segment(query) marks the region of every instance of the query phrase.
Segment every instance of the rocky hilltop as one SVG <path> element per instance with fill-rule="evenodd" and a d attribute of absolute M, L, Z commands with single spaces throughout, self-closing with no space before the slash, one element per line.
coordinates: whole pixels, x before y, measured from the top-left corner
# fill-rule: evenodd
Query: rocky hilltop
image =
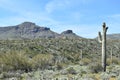
<path fill-rule="evenodd" d="M 59 34 L 56 33 L 50 30 L 50 28 L 45 27 L 41 27 L 35 24 L 36 23 L 28 22 L 24 22 L 20 24 L 15 26 L 1 27 L 0 28 L 0 39 L 27 39 L 42 38 L 53 38 L 59 35 Z"/>
<path fill-rule="evenodd" d="M 63 31 L 61 34 L 61 36 L 71 38 L 80 38 L 80 36 L 79 36 L 72 32 L 74 31 L 70 30 L 65 30 L 67 31 Z M 81 36 L 81 38 L 82 38 L 82 37 Z"/>

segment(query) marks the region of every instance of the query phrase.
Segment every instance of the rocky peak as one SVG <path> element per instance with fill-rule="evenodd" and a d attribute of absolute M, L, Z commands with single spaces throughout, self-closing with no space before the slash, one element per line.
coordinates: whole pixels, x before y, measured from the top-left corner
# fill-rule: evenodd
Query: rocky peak
<path fill-rule="evenodd" d="M 50 30 L 50 28 L 44 27 L 42 27 L 38 28 L 42 31 L 46 31 Z"/>
<path fill-rule="evenodd" d="M 31 28 L 29 27 L 35 27 L 37 25 L 35 23 L 29 22 L 24 22 L 18 25 L 18 26 L 22 28 L 26 28 L 24 27 L 29 28 L 27 27 Z"/>
<path fill-rule="evenodd" d="M 25 28 L 32 29 L 36 29 L 40 31 L 46 31 L 51 29 L 46 27 L 41 27 L 35 24 L 36 23 L 28 22 L 25 22 L 21 23 L 19 26 L 18 24 L 19 28 Z"/>
<path fill-rule="evenodd" d="M 61 33 L 62 34 L 73 34 L 73 31 L 71 30 L 67 30 Z"/>
<path fill-rule="evenodd" d="M 29 22 L 24 22 L 19 25 L 28 26 L 35 25 L 35 23 Z"/>

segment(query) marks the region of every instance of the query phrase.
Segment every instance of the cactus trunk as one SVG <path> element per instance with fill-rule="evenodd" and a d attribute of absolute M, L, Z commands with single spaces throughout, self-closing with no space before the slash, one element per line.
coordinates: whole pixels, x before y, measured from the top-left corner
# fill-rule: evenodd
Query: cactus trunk
<path fill-rule="evenodd" d="M 102 43 L 102 66 L 104 70 L 105 72 L 106 70 L 106 31 L 105 33 L 104 28 L 103 26 L 103 30 Z"/>
<path fill-rule="evenodd" d="M 102 64 L 103 70 L 105 73 L 106 69 L 106 34 L 108 27 L 107 28 L 105 23 L 103 23 L 103 31 L 102 36 L 100 31 L 99 33 L 99 40 L 101 44 L 102 42 Z"/>

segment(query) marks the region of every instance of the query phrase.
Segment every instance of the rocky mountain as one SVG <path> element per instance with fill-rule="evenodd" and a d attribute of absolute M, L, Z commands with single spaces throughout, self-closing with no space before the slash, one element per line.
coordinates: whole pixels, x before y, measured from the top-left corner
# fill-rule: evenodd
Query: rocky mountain
<path fill-rule="evenodd" d="M 63 32 L 60 34 L 57 33 L 51 30 L 49 29 L 51 28 L 43 27 L 39 26 L 34 23 L 30 22 L 24 22 L 18 25 L 5 27 L 0 27 L 0 39 L 29 39 L 44 38 L 54 38 L 69 37 L 73 37 L 71 38 L 76 37 L 80 38 L 78 37 L 80 36 L 77 36 L 74 32 L 73 34 L 72 30 L 68 30 Z"/>
<path fill-rule="evenodd" d="M 60 34 L 57 33 L 51 30 L 49 29 L 51 28 L 43 27 L 39 26 L 34 23 L 30 22 L 24 22 L 22 23 L 14 26 L 0 27 L 0 38 L 1 40 L 8 39 L 12 40 L 13 39 L 29 39 L 44 38 L 67 38 L 65 37 L 70 38 L 84 38 L 82 37 L 81 37 L 75 34 L 72 30 L 68 30 L 64 31 Z M 107 37 L 107 39 L 120 39 L 120 34 L 108 34 Z"/>
<path fill-rule="evenodd" d="M 28 22 L 24 22 L 20 24 L 15 26 L 1 27 L 0 28 L 0 39 L 21 39 L 28 38 L 26 39 L 40 38 L 53 38 L 57 36 L 58 36 L 60 35 L 50 30 L 50 28 L 45 27 L 41 27 L 35 24 L 36 23 Z"/>

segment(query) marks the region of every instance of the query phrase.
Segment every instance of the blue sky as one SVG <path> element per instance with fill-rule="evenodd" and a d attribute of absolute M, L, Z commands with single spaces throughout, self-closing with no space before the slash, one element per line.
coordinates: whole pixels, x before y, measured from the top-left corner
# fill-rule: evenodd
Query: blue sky
<path fill-rule="evenodd" d="M 1 27 L 10 25 L 14 25 L 19 24 L 25 21 L 28 21 L 36 23 L 38 25 L 48 27 L 52 30 L 56 32 L 60 33 L 65 30 L 70 29 L 74 31 L 74 33 L 78 34 L 80 36 L 88 38 L 93 38 L 97 36 L 98 31 L 100 31 L 102 30 L 102 26 L 101 28 L 103 22 L 106 22 L 107 26 L 109 27 L 108 32 L 109 34 L 114 33 L 120 33 L 120 0 L 0 0 L 0 25 Z"/>

